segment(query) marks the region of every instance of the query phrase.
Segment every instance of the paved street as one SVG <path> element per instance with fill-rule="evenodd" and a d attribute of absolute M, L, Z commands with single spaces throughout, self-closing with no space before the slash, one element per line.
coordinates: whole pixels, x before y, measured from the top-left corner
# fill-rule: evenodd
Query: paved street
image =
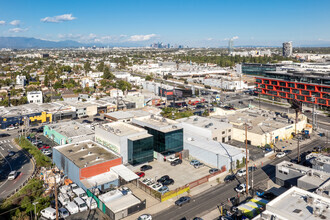
<path fill-rule="evenodd" d="M 17 131 L 13 131 L 9 133 L 13 134 L 8 137 L 0 138 L 0 201 L 4 199 L 13 192 L 21 185 L 32 175 L 34 167 L 30 159 L 27 155 L 23 153 L 23 151 L 16 148 L 14 143 L 11 142 L 15 135 Z M 18 175 L 15 180 L 7 180 L 9 173 L 13 170 L 18 171 Z M 13 156 L 9 156 L 10 151 L 16 152 Z"/>
<path fill-rule="evenodd" d="M 221 184 L 210 189 L 192 198 L 191 202 L 181 207 L 173 206 L 155 215 L 153 219 L 159 220 L 180 219 L 184 217 L 188 219 L 192 219 L 196 216 L 201 216 L 214 209 L 222 202 L 226 203 L 227 199 L 237 195 L 234 189 L 239 183 L 242 183 L 246 180 L 243 178 L 239 178 L 231 183 L 227 184 Z M 254 187 L 258 187 L 265 188 L 268 180 L 274 178 L 275 172 L 275 165 L 279 163 L 284 160 L 290 160 L 291 158 L 295 158 L 297 154 L 296 148 L 292 153 L 283 158 L 278 159 L 278 158 L 275 159 L 261 168 L 253 172 Z M 316 146 L 324 145 L 325 139 L 318 139 L 314 141 L 310 144 L 306 144 L 301 146 L 301 153 L 312 149 Z"/>

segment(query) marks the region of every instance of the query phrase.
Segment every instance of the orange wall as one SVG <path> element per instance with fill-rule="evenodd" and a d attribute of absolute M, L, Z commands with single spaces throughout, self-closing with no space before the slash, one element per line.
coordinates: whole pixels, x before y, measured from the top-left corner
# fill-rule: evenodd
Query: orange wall
<path fill-rule="evenodd" d="M 80 180 L 94 176 L 110 171 L 110 168 L 114 166 L 116 166 L 122 164 L 122 159 L 120 158 L 119 158 L 99 164 L 93 166 L 82 168 L 80 170 Z"/>

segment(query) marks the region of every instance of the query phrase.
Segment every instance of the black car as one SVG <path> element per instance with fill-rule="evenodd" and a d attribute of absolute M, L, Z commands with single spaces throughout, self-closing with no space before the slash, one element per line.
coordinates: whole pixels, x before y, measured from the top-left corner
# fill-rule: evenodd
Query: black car
<path fill-rule="evenodd" d="M 6 137 L 10 136 L 10 134 L 2 133 L 1 135 L 0 133 L 0 137 Z"/>
<path fill-rule="evenodd" d="M 164 186 L 173 185 L 174 184 L 174 180 L 172 179 L 168 179 L 166 180 L 162 182 L 161 182 Z"/>
<path fill-rule="evenodd" d="M 95 121 L 99 121 L 100 122 L 105 120 L 98 118 L 97 118 L 92 119 Z"/>
<path fill-rule="evenodd" d="M 88 124 L 93 123 L 91 121 L 87 120 L 83 120 L 82 123 L 87 123 Z"/>
<path fill-rule="evenodd" d="M 156 181 L 159 183 L 161 183 L 165 181 L 166 180 L 170 179 L 168 175 L 165 175 L 163 176 Z"/>
<path fill-rule="evenodd" d="M 231 182 L 231 181 L 235 180 L 235 175 L 228 175 L 224 178 L 224 182 L 227 183 Z"/>
<path fill-rule="evenodd" d="M 287 154 L 291 153 L 293 151 L 291 150 L 284 150 L 283 152 Z"/>
<path fill-rule="evenodd" d="M 219 169 L 215 168 L 211 168 L 209 171 L 210 174 L 212 174 L 219 171 Z"/>
<path fill-rule="evenodd" d="M 152 169 L 152 166 L 148 165 L 143 165 L 140 169 L 140 171 L 144 171 Z"/>
<path fill-rule="evenodd" d="M 170 163 L 172 166 L 175 166 L 182 163 L 182 160 L 181 159 L 177 159 L 173 161 Z"/>
<path fill-rule="evenodd" d="M 265 192 L 267 193 L 264 193 L 261 197 L 265 199 L 270 201 L 271 200 L 275 198 L 276 197 L 274 193 L 270 192 Z"/>
<path fill-rule="evenodd" d="M 186 196 L 179 198 L 175 203 L 175 205 L 182 206 L 182 205 L 190 202 L 191 198 L 187 196 Z"/>

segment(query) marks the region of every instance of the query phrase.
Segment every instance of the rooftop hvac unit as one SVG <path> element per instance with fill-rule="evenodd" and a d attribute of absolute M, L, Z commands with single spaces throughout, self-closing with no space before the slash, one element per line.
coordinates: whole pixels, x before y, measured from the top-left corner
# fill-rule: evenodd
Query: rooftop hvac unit
<path fill-rule="evenodd" d="M 115 133 L 121 133 L 121 132 L 118 128 L 117 130 L 116 128 Z"/>
<path fill-rule="evenodd" d="M 198 118 L 196 117 L 192 120 L 194 121 L 198 121 Z"/>
<path fill-rule="evenodd" d="M 164 118 L 162 118 L 162 122 L 166 122 L 166 119 Z"/>
<path fill-rule="evenodd" d="M 81 150 L 85 150 L 84 146 L 83 148 L 82 146 Z"/>
<path fill-rule="evenodd" d="M 99 160 L 100 158 L 101 157 L 96 157 L 96 160 Z"/>
<path fill-rule="evenodd" d="M 153 113 L 150 117 L 152 119 L 156 118 L 155 117 Z"/>
<path fill-rule="evenodd" d="M 175 129 L 178 127 L 175 125 L 173 125 L 172 128 Z"/>

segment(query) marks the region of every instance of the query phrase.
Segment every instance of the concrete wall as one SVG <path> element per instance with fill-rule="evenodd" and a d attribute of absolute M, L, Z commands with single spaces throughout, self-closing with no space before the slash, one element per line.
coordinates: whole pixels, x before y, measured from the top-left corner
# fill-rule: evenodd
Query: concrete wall
<path fill-rule="evenodd" d="M 71 140 L 69 139 L 65 136 L 61 134 L 56 131 L 51 129 L 46 125 L 44 127 L 44 133 L 43 131 L 44 136 L 45 136 L 52 140 L 56 142 L 57 144 L 62 145 L 66 144 L 71 143 Z"/>
<path fill-rule="evenodd" d="M 97 114 L 97 105 L 90 105 L 92 106 L 88 106 L 86 109 L 86 114 L 89 116 L 93 116 Z"/>

